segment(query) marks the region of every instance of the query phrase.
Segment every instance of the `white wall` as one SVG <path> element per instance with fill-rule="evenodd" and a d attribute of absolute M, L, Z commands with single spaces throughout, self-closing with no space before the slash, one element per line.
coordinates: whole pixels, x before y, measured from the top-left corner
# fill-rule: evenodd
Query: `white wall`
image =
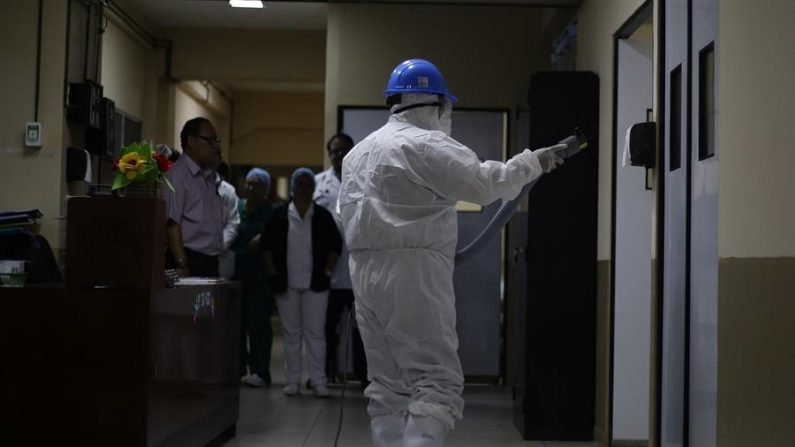
<path fill-rule="evenodd" d="M 643 4 L 645 0 L 588 0 L 583 3 L 578 13 L 578 38 L 577 69 L 593 71 L 598 74 L 600 79 L 599 146 L 600 150 L 599 183 L 598 240 L 597 255 L 600 260 L 609 259 L 611 247 L 610 233 L 611 223 L 611 167 L 613 100 L 613 35 L 626 20 Z"/>
<path fill-rule="evenodd" d="M 600 262 L 598 281 L 597 322 L 597 335 L 595 432 L 598 440 L 605 442 L 609 417 L 609 408 L 610 366 L 609 362 L 610 340 L 610 287 L 609 266 L 611 246 L 611 213 L 612 199 L 611 195 L 612 167 L 613 89 L 613 35 L 626 20 L 643 4 L 644 0 L 587 0 L 578 9 L 577 69 L 595 72 L 600 77 L 599 146 L 600 150 L 599 159 L 597 258 Z"/>
<path fill-rule="evenodd" d="M 644 37 L 619 40 L 619 85 L 617 111 L 616 211 L 615 293 L 613 388 L 613 438 L 623 440 L 643 440 L 649 438 L 648 413 L 638 409 L 649 408 L 649 393 L 651 297 L 652 205 L 653 193 L 645 189 L 645 168 L 622 165 L 626 131 L 630 125 L 646 120 L 646 110 L 651 108 L 654 94 L 653 77 L 653 44 L 651 35 Z"/>

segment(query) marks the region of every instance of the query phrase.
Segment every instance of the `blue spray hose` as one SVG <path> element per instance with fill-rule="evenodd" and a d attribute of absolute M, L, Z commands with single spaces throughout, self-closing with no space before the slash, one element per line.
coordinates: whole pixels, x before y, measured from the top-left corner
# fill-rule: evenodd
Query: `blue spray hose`
<path fill-rule="evenodd" d="M 509 201 L 504 201 L 482 232 L 473 240 L 467 245 L 458 251 L 455 256 L 455 266 L 458 267 L 471 259 L 489 242 L 494 238 L 510 219 L 524 197 L 542 177 L 542 175 L 531 182 L 525 185 L 519 194 L 513 199 Z M 575 133 L 561 141 L 559 144 L 566 144 L 566 149 L 558 151 L 558 154 L 567 159 L 573 156 L 581 150 L 587 147 L 588 143 L 586 137 L 576 128 Z"/>

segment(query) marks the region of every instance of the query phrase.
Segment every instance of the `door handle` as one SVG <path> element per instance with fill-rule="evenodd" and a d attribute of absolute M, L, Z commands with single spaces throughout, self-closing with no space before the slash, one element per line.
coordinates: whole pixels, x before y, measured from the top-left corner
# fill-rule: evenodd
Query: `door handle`
<path fill-rule="evenodd" d="M 518 262 L 520 256 L 525 252 L 525 248 L 523 247 L 519 248 L 515 247 L 513 249 L 513 262 L 514 264 Z"/>

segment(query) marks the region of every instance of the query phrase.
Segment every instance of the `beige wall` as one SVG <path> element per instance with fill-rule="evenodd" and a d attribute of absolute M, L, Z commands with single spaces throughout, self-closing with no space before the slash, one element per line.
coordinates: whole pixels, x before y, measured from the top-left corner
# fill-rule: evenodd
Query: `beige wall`
<path fill-rule="evenodd" d="M 3 62 L 0 66 L 0 76 L 3 81 L 0 85 L 0 92 L 2 92 L 3 103 L 15 107 L 3 107 L 0 113 L 3 119 L 0 119 L 0 141 L 4 147 L 22 145 L 25 121 L 33 121 L 34 109 L 36 59 L 37 45 L 37 29 L 30 24 L 36 24 L 38 4 L 25 0 L 12 0 L 8 2 L 4 2 L 0 14 L 0 24 L 4 30 L 3 37 L 0 41 L 0 53 L 3 57 Z"/>
<path fill-rule="evenodd" d="M 609 366 L 610 344 L 609 336 L 610 332 L 610 292 L 610 260 L 597 260 L 596 323 L 597 338 L 596 343 L 596 366 L 595 376 L 596 384 L 595 388 L 594 439 L 602 445 L 606 445 L 606 438 L 608 430 L 609 416 L 610 364 Z"/>
<path fill-rule="evenodd" d="M 58 0 L 45 0 L 43 12 L 39 121 L 42 125 L 42 148 L 30 151 L 22 146 L 25 122 L 34 120 L 34 112 L 38 2 L 26 0 L 4 0 L 0 8 L 0 29 L 4 30 L 0 44 L 0 56 L 3 62 L 0 66 L 0 97 L 4 106 L 0 112 L 0 209 L 39 208 L 43 213 L 41 232 L 56 250 L 64 246 L 60 232 L 61 223 L 56 218 L 61 215 L 61 196 L 64 189 L 62 167 L 64 116 L 63 102 L 64 44 L 66 29 L 66 2 Z"/>
<path fill-rule="evenodd" d="M 276 166 L 323 165 L 323 158 L 325 151 L 325 143 L 323 137 L 323 108 L 324 94 L 320 92 L 297 93 L 285 92 L 236 92 L 234 115 L 233 136 L 230 159 L 231 163 L 257 165 L 269 168 Z"/>
<path fill-rule="evenodd" d="M 548 68 L 548 59 L 553 34 L 557 35 L 572 11 L 565 12 L 562 19 L 541 8 L 500 8 L 445 6 L 415 6 L 330 4 L 328 21 L 325 110 L 325 138 L 330 137 L 337 129 L 337 105 L 384 105 L 383 91 L 390 73 L 399 62 L 412 57 L 428 59 L 435 63 L 445 75 L 449 88 L 460 100 L 458 107 L 486 107 L 515 109 L 518 104 L 526 105 L 531 72 Z"/>
<path fill-rule="evenodd" d="M 739 0 L 720 1 L 719 54 L 719 131 L 720 151 L 719 254 L 721 258 L 734 257 L 795 256 L 795 174 L 795 152 L 792 132 L 793 124 L 792 108 L 795 103 L 795 85 L 792 74 L 795 70 L 795 29 L 791 26 L 795 18 L 795 3 L 790 0 L 769 0 L 761 4 Z"/>
<path fill-rule="evenodd" d="M 140 120 L 151 119 L 145 115 L 145 105 L 143 92 L 148 81 L 146 68 L 150 49 L 146 43 L 140 41 L 133 36 L 124 31 L 123 27 L 113 20 L 109 20 L 102 40 L 101 75 L 101 80 L 104 90 L 104 95 L 114 101 L 116 107 Z"/>
<path fill-rule="evenodd" d="M 102 51 L 102 67 L 101 78 L 104 88 L 105 95 L 114 100 L 116 107 L 142 120 L 142 139 L 158 142 L 169 142 L 173 131 L 173 98 L 170 94 L 171 88 L 169 80 L 165 76 L 165 48 L 154 48 L 113 13 L 110 9 L 106 8 L 107 30 L 103 36 Z M 151 35 L 155 34 L 150 24 L 130 5 L 128 0 L 115 0 L 114 4 L 120 7 Z"/>
<path fill-rule="evenodd" d="M 222 155 L 225 160 L 229 160 L 230 113 L 231 109 L 230 102 L 216 89 L 210 85 L 205 86 L 198 82 L 192 81 L 186 81 L 172 87 L 174 91 L 173 109 L 174 113 L 174 124 L 170 142 L 168 144 L 181 150 L 180 135 L 183 126 L 188 120 L 198 117 L 208 118 L 213 124 L 218 135 L 221 139 Z"/>
<path fill-rule="evenodd" d="M 718 48 L 719 80 L 719 163 L 719 290 L 718 415 L 717 440 L 720 447 L 757 445 L 774 446 L 795 445 L 795 347 L 795 298 L 795 177 L 792 172 L 795 161 L 792 138 L 792 115 L 789 111 L 795 101 L 795 87 L 793 83 L 795 36 L 792 22 L 795 17 L 795 3 L 789 0 L 769 0 L 762 5 L 742 0 L 721 0 L 719 7 L 720 20 Z"/>
<path fill-rule="evenodd" d="M 173 40 L 173 75 L 180 79 L 200 79 L 218 81 L 250 82 L 255 84 L 286 85 L 298 88 L 307 85 L 320 88 L 324 81 L 326 45 L 325 47 L 325 31 L 246 30 L 213 29 L 169 29 L 160 31 L 159 35 Z"/>
<path fill-rule="evenodd" d="M 163 49 L 156 49 L 131 30 L 110 11 L 106 10 L 107 25 L 102 44 L 101 77 L 105 96 L 113 100 L 116 108 L 142 121 L 142 139 L 157 142 L 170 142 L 170 129 L 166 130 L 171 121 L 166 118 L 173 113 L 173 105 L 169 100 L 169 83 L 165 76 L 165 53 Z"/>
<path fill-rule="evenodd" d="M 218 81 L 239 94 L 231 101 L 234 105 L 234 129 L 231 134 L 236 141 L 224 143 L 224 152 L 228 161 L 235 164 L 308 165 L 322 165 L 324 157 L 322 119 L 323 90 L 325 81 L 326 33 L 321 30 L 286 31 L 282 30 L 181 29 L 164 29 L 157 32 L 173 41 L 173 56 L 172 73 L 176 78 Z M 170 134 L 178 134 L 186 117 L 184 113 L 176 112 L 181 117 L 172 124 Z"/>
<path fill-rule="evenodd" d="M 795 325 L 793 321 L 795 302 L 792 295 L 795 288 L 795 257 L 782 258 L 723 258 L 719 264 L 719 323 L 717 445 L 723 447 L 770 446 L 795 446 Z M 720 149 L 725 150 L 726 146 L 723 141 Z"/>

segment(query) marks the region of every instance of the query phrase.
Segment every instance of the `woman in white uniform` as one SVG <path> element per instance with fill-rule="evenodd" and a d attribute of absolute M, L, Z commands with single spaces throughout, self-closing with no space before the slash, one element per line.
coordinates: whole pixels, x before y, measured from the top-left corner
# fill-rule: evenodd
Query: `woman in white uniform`
<path fill-rule="evenodd" d="M 299 168 L 293 174 L 291 180 L 291 202 L 275 208 L 261 235 L 260 241 L 266 269 L 271 276 L 270 284 L 275 295 L 284 334 L 285 366 L 286 385 L 283 393 L 288 396 L 296 396 L 299 392 L 302 370 L 302 342 L 306 340 L 310 386 L 317 397 L 329 397 L 325 369 L 326 342 L 324 333 L 330 280 L 342 246 L 342 240 L 333 217 L 329 211 L 313 202 L 312 197 L 315 188 L 314 173 L 306 168 Z"/>

